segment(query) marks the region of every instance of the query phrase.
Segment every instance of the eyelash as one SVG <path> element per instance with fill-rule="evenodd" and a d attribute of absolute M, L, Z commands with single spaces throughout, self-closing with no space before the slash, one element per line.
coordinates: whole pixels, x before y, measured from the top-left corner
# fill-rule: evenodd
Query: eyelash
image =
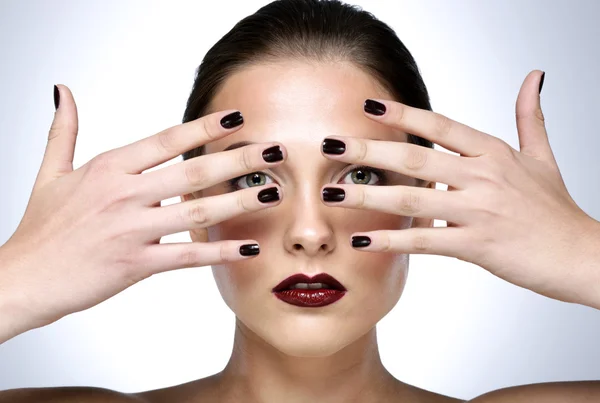
<path fill-rule="evenodd" d="M 379 186 L 387 184 L 387 173 L 383 170 L 362 165 L 360 166 L 356 166 L 344 173 L 343 178 L 355 171 L 368 171 L 375 174 L 380 180 L 375 184 L 369 185 L 366 186 Z M 241 179 L 245 178 L 250 175 L 258 174 L 262 174 L 270 177 L 269 175 L 263 172 L 256 172 L 244 175 L 231 179 L 227 181 L 230 191 L 234 191 L 243 189 L 236 184 Z"/>

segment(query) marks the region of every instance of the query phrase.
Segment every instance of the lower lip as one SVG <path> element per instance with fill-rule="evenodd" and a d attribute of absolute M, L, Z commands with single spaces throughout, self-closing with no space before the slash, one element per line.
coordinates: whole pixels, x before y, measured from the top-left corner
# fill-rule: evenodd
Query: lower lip
<path fill-rule="evenodd" d="M 343 291 L 331 289 L 294 289 L 292 290 L 287 290 L 276 292 L 274 293 L 276 297 L 285 302 L 296 306 L 305 307 L 322 307 L 333 303 L 343 297 L 347 291 Z"/>

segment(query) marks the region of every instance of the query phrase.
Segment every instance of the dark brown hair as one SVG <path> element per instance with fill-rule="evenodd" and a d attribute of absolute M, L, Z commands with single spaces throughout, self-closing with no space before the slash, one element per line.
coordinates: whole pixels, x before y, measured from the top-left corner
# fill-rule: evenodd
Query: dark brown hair
<path fill-rule="evenodd" d="M 183 117 L 183 123 L 191 121 L 207 114 L 212 99 L 220 87 L 231 74 L 251 64 L 270 62 L 275 62 L 279 59 L 291 59 L 335 62 L 348 61 L 377 79 L 381 86 L 391 94 L 396 101 L 422 109 L 431 110 L 429 95 L 414 59 L 408 50 L 390 27 L 359 7 L 346 4 L 337 0 L 276 0 L 241 20 L 208 51 L 197 70 L 194 82 Z M 408 142 L 433 149 L 433 142 L 408 133 Z M 204 147 L 199 147 L 182 154 L 184 160 L 202 155 Z"/>

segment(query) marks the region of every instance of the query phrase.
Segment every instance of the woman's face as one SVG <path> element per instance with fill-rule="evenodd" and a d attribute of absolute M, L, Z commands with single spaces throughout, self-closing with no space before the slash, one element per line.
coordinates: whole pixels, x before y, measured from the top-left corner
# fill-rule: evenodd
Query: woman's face
<path fill-rule="evenodd" d="M 213 274 L 223 298 L 243 326 L 283 353 L 293 356 L 329 356 L 364 335 L 395 306 L 403 291 L 408 271 L 408 255 L 362 252 L 351 248 L 350 239 L 354 232 L 384 229 L 406 229 L 412 226 L 431 226 L 432 220 L 420 219 L 371 211 L 327 206 L 321 201 L 321 188 L 328 183 L 365 184 L 371 186 L 416 185 L 416 179 L 389 171 L 382 176 L 368 170 L 358 175 L 354 166 L 325 158 L 321 152 L 321 143 L 329 134 L 392 141 L 407 142 L 407 135 L 364 117 L 363 104 L 366 98 L 393 99 L 371 76 L 348 63 L 313 63 L 294 61 L 283 61 L 278 63 L 249 66 L 229 77 L 212 102 L 209 113 L 227 109 L 239 109 L 244 117 L 244 125 L 239 131 L 206 145 L 206 154 L 220 152 L 232 144 L 243 141 L 258 142 L 278 141 L 286 147 L 288 158 L 281 166 L 259 173 L 260 184 L 275 182 L 282 187 L 282 202 L 274 207 L 240 216 L 209 228 L 208 241 L 254 239 L 260 243 L 260 255 L 246 260 L 213 266 Z M 298 273 L 306 273 L 309 277 L 324 271 L 341 282 L 347 290 L 343 298 L 327 306 L 306 308 L 288 304 L 278 299 L 272 292 L 273 287 L 289 276 Z M 231 184 L 225 183 L 194 193 L 194 197 L 212 196 L 252 186 L 253 182 L 243 177 L 231 189 Z M 202 241 L 204 236 L 201 230 L 190 232 L 193 241 Z"/>

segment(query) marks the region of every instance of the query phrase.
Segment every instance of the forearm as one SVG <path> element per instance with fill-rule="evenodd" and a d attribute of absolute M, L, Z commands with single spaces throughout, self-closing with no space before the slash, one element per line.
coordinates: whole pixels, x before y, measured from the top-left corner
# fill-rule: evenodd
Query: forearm
<path fill-rule="evenodd" d="M 575 272 L 581 276 L 581 292 L 577 293 L 580 300 L 575 302 L 600 310 L 600 222 L 591 219 L 589 230 L 581 234 L 581 236 L 577 241 L 578 247 L 573 253 L 573 260 L 578 267 L 575 267 Z"/>
<path fill-rule="evenodd" d="M 9 281 L 10 277 L 10 273 L 18 272 L 17 261 L 9 256 L 6 248 L 2 246 L 0 249 L 0 344 L 5 342 L 16 336 L 36 327 L 31 320 L 28 320 L 27 307 L 19 300 L 19 296 L 10 285 Z"/>

